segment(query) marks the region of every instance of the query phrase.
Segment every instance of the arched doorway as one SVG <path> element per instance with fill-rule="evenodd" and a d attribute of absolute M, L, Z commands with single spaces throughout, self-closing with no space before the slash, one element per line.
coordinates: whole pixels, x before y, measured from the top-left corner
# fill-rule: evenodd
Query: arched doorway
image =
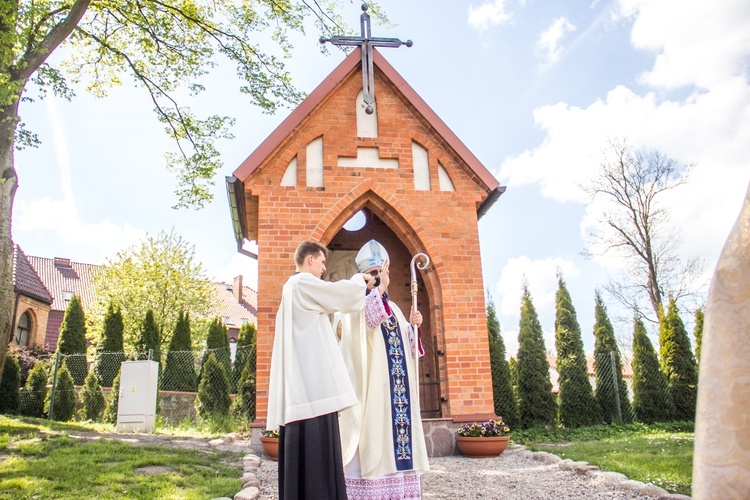
<path fill-rule="evenodd" d="M 389 295 L 407 315 L 412 303 L 412 297 L 410 291 L 411 277 L 410 264 L 412 255 L 400 237 L 380 218 L 369 207 L 364 206 L 343 225 L 327 244 L 329 251 L 327 270 L 324 279 L 336 280 L 347 278 L 358 272 L 354 260 L 355 255 L 364 244 L 371 239 L 377 240 L 387 249 L 391 262 L 391 283 L 389 287 Z M 420 403 L 422 418 L 437 418 L 441 416 L 438 335 L 436 327 L 435 309 L 421 273 L 417 271 L 418 292 L 417 297 L 417 306 L 423 316 L 423 323 L 420 327 L 425 354 L 420 360 Z"/>

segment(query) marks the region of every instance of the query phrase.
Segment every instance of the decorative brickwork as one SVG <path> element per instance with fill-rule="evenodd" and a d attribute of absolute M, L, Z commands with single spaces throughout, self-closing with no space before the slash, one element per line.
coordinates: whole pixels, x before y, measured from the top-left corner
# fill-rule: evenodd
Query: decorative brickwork
<path fill-rule="evenodd" d="M 310 239 L 326 244 L 331 251 L 354 251 L 371 238 L 377 238 L 388 250 L 392 260 L 390 295 L 407 313 L 412 300 L 409 292 L 411 256 L 420 251 L 428 254 L 432 262 L 427 270 L 418 273 L 420 291 L 418 302 L 424 317 L 423 339 L 429 350 L 420 365 L 423 416 L 439 417 L 492 412 L 493 406 L 483 285 L 477 219 L 504 190 L 484 167 L 381 56 L 375 52 L 377 137 L 357 137 L 357 106 L 364 105 L 356 98 L 363 88 L 357 49 L 324 81 L 234 173 L 244 191 L 241 217 L 245 237 L 258 242 L 259 272 L 257 386 L 259 421 L 265 416 L 275 316 L 284 282 L 294 271 L 292 255 L 299 242 Z M 323 140 L 323 186 L 307 187 L 307 144 L 321 136 Z M 430 190 L 415 190 L 415 151 L 426 151 Z M 340 158 L 372 157 L 374 147 L 378 151 L 372 166 L 341 166 Z M 359 231 L 348 231 L 342 226 L 360 210 L 364 212 L 368 223 Z M 297 185 L 282 186 L 282 178 L 296 157 Z M 440 181 L 441 167 L 451 182 Z M 424 177 L 417 184 L 426 185 Z"/>

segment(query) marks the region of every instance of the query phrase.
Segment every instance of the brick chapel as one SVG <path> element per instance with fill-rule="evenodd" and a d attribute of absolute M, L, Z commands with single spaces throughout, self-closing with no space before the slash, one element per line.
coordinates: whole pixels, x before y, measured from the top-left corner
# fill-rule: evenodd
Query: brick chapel
<path fill-rule="evenodd" d="M 329 247 L 327 279 L 338 280 L 355 274 L 354 255 L 372 237 L 387 247 L 391 260 L 391 297 L 407 311 L 410 304 L 411 256 L 423 252 L 432 262 L 418 274 L 418 306 L 423 315 L 422 338 L 427 352 L 420 362 L 420 399 L 423 419 L 458 420 L 463 416 L 494 414 L 484 293 L 477 221 L 506 190 L 374 47 L 356 48 L 278 127 L 226 180 L 235 234 L 239 248 L 246 239 L 258 243 L 257 419 L 262 423 L 265 419 L 274 323 L 283 285 L 294 271 L 293 254 L 298 243 L 309 239 Z M 351 228 L 346 222 L 357 218 L 363 226 Z M 371 103 L 362 97 L 369 90 Z"/>

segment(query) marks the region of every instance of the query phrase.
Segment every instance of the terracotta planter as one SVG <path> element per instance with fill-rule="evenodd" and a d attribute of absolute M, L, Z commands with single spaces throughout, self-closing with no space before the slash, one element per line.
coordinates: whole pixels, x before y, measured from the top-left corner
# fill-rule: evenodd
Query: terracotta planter
<path fill-rule="evenodd" d="M 273 437 L 260 437 L 261 443 L 265 452 L 272 460 L 276 461 L 278 460 L 278 456 L 279 438 Z"/>
<path fill-rule="evenodd" d="M 509 436 L 485 437 L 465 437 L 456 435 L 456 442 L 459 449 L 465 456 L 472 458 L 488 458 L 495 457 L 502 453 L 508 444 Z"/>

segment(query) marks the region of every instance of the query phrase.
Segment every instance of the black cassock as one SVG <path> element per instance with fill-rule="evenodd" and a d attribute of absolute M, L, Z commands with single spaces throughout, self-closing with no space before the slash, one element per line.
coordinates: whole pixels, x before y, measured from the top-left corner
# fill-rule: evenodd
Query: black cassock
<path fill-rule="evenodd" d="M 339 430 L 338 413 L 334 412 L 314 418 L 292 422 L 280 427 L 278 468 L 279 496 L 280 500 L 315 500 L 320 499 L 343 500 L 347 498 Z"/>

